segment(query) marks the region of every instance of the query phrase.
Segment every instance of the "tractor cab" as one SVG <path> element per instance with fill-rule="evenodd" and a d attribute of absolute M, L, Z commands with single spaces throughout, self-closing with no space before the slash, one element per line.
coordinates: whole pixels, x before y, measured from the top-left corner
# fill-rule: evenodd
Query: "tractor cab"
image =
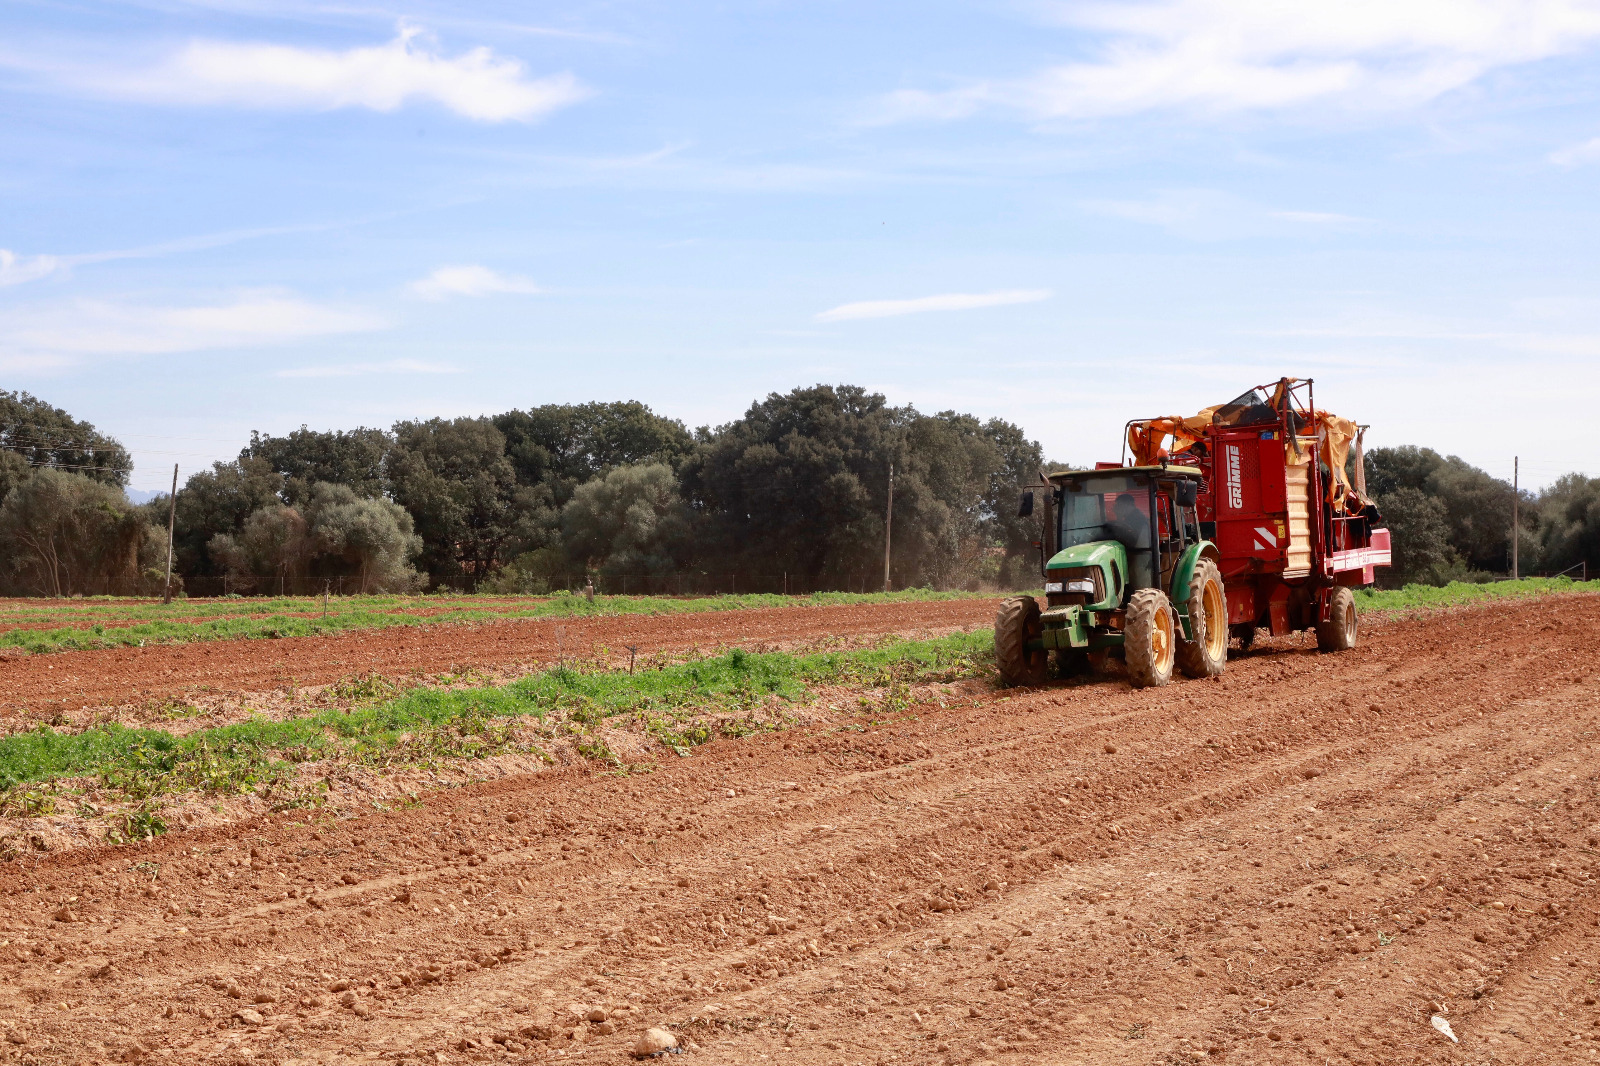
<path fill-rule="evenodd" d="M 1134 685 L 1165 685 L 1175 666 L 1194 677 L 1220 675 L 1226 662 L 1227 618 L 1217 553 L 1197 515 L 1202 473 L 1193 467 L 1172 465 L 1057 472 L 1048 476 L 1045 523 L 1050 536 L 1044 547 L 1045 607 L 1029 596 L 1007 601 L 1014 620 L 1003 607 L 996 639 L 1002 673 L 1017 682 L 1043 681 L 1053 651 L 1064 674 L 1103 666 L 1108 655 L 1123 654 Z M 1036 498 L 1025 493 L 1018 513 L 1032 514 Z"/>
<path fill-rule="evenodd" d="M 1046 563 L 1046 591 L 1067 603 L 1122 605 L 1126 593 L 1149 587 L 1167 588 L 1180 559 L 1203 540 L 1197 514 L 1199 472 L 1189 468 L 1164 468 L 1129 468 L 1063 473 L 1050 476 L 1055 525 L 1054 552 Z M 1093 601 L 1082 600 L 1084 580 L 1093 580 L 1092 569 L 1100 570 L 1099 597 Z"/>

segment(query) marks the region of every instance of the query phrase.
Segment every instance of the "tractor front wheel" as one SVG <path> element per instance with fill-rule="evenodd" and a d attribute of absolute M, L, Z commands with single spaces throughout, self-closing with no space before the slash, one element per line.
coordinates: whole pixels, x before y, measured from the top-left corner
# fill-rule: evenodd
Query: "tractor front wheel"
<path fill-rule="evenodd" d="M 1044 684 L 1048 676 L 1049 654 L 1044 650 L 1028 650 L 1028 643 L 1039 638 L 1042 632 L 1039 603 L 1032 596 L 1015 596 L 1003 601 L 997 613 L 995 629 L 995 647 L 998 669 L 1003 683 L 1014 686 L 1038 686 Z"/>
<path fill-rule="evenodd" d="M 1177 640 L 1173 607 L 1167 596 L 1158 589 L 1146 588 L 1133 592 L 1125 616 L 1125 656 L 1130 681 L 1134 688 L 1157 687 L 1167 684 L 1173 672 Z"/>
<path fill-rule="evenodd" d="M 1176 663 L 1185 675 L 1196 678 L 1219 676 L 1225 670 L 1228 644 L 1227 607 L 1219 569 L 1211 559 L 1201 558 L 1195 568 L 1190 581 L 1187 609 L 1193 640 L 1179 640 Z"/>
<path fill-rule="evenodd" d="M 1354 648 L 1357 641 L 1357 614 L 1352 592 L 1347 587 L 1339 587 L 1333 592 L 1328 621 L 1316 623 L 1317 646 L 1321 652 L 1347 651 Z"/>

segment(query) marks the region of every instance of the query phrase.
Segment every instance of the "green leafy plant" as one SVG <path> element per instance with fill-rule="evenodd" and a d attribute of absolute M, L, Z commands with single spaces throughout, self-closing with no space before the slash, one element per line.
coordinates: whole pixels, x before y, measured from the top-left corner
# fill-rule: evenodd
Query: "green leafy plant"
<path fill-rule="evenodd" d="M 114 843 L 127 843 L 153 839 L 167 831 L 167 824 L 160 816 L 158 807 L 154 803 L 146 802 L 132 809 L 119 812 L 107 830 L 107 838 Z"/>

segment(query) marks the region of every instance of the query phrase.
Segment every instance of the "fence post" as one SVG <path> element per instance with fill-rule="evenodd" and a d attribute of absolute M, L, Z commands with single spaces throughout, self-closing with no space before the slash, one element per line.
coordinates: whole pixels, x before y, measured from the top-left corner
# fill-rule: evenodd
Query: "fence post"
<path fill-rule="evenodd" d="M 175 512 L 178 466 L 175 462 L 172 484 L 172 488 L 169 509 L 168 547 L 166 565 L 166 573 L 163 600 L 163 604 L 170 604 L 171 596 L 171 581 L 174 551 L 173 540 L 175 528 Z"/>

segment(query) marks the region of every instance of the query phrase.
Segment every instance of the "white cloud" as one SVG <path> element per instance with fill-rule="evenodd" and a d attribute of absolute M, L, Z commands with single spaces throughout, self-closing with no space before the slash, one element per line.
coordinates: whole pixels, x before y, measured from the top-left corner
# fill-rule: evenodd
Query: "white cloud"
<path fill-rule="evenodd" d="M 1497 68 L 1569 54 L 1600 41 L 1600 0 L 1345 0 L 1339 3 L 1285 3 L 1280 0 L 1126 0 L 1058 6 L 1061 22 L 1096 36 L 1093 58 L 1064 63 L 1018 79 L 976 81 L 947 91 L 906 90 L 887 97 L 880 118 L 953 119 L 995 106 L 1043 119 L 1091 119 L 1165 109 L 1211 112 L 1285 108 L 1324 103 L 1378 110 L 1411 107 L 1462 87 Z"/>
<path fill-rule="evenodd" d="M 370 313 L 315 304 L 287 294 L 264 292 L 241 295 L 230 302 L 210 305 L 160 307 L 85 301 L 29 313 L 12 313 L 0 331 L 0 357 L 25 364 L 54 365 L 96 356 L 146 355 L 283 344 L 310 337 L 342 334 L 383 328 L 385 323 Z"/>
<path fill-rule="evenodd" d="M 1557 166 L 1573 167 L 1600 160 L 1600 136 L 1587 141 L 1565 147 L 1550 154 L 1549 161 Z"/>
<path fill-rule="evenodd" d="M 436 364 L 408 359 L 390 361 L 346 364 L 333 364 L 285 369 L 277 372 L 275 376 L 283 378 L 315 378 L 344 377 L 377 374 L 446 374 L 459 372 L 459 368 L 446 364 Z"/>
<path fill-rule="evenodd" d="M 63 269 L 66 265 L 60 257 L 49 255 L 39 255 L 28 257 L 20 257 L 7 249 L 0 249 L 0 288 L 40 279 Z"/>
<path fill-rule="evenodd" d="M 431 101 L 465 117 L 486 122 L 534 119 L 582 99 L 588 93 L 569 73 L 529 79 L 521 63 L 481 47 L 449 59 L 416 44 L 417 29 L 403 26 L 397 36 L 387 44 L 336 51 L 275 44 L 196 40 L 154 68 L 103 75 L 80 73 L 64 76 L 113 95 L 166 103 L 322 110 L 357 107 L 389 112 L 416 101 Z"/>
<path fill-rule="evenodd" d="M 817 314 L 816 319 L 824 322 L 890 317 L 934 311 L 964 310 L 1041 301 L 1050 298 L 1050 290 L 1011 290 L 977 294 L 952 293 L 910 299 L 869 301 L 848 303 Z"/>
<path fill-rule="evenodd" d="M 1342 214 L 1267 208 L 1228 194 L 1212 190 L 1162 190 L 1143 200 L 1096 200 L 1083 202 L 1082 206 L 1091 212 L 1162 228 L 1187 239 L 1205 241 L 1223 240 L 1347 229 L 1367 220 Z"/>
<path fill-rule="evenodd" d="M 483 265 L 442 265 L 427 277 L 411 283 L 409 289 L 416 295 L 424 299 L 437 301 L 453 296 L 479 297 L 498 294 L 536 294 L 544 291 L 531 280 L 520 276 L 499 274 Z"/>

